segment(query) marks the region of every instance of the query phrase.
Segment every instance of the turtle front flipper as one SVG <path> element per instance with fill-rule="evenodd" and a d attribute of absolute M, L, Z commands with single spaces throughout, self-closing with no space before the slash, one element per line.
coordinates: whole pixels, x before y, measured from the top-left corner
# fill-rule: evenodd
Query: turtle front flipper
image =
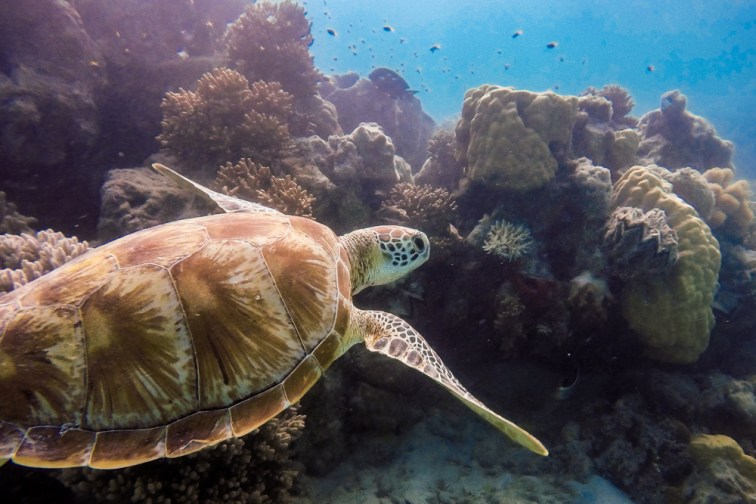
<path fill-rule="evenodd" d="M 354 309 L 352 316 L 352 328 L 363 336 L 368 349 L 396 359 L 428 376 L 446 388 L 467 406 L 514 441 L 540 455 L 548 455 L 548 451 L 540 441 L 519 426 L 492 411 L 465 389 L 454 376 L 420 334 L 406 322 L 395 315 L 378 311 L 365 311 Z"/>
<path fill-rule="evenodd" d="M 226 213 L 268 213 L 281 214 L 281 212 L 262 205 L 237 198 L 213 191 L 185 177 L 168 167 L 159 163 L 153 163 L 152 167 L 155 171 L 169 179 L 182 188 L 201 198 L 207 202 L 218 207 Z"/>

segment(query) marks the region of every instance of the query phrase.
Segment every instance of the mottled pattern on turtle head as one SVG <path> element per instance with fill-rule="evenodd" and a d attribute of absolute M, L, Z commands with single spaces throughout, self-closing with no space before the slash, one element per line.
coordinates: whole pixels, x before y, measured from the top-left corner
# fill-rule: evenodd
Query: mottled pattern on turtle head
<path fill-rule="evenodd" d="M 342 244 L 348 252 L 351 268 L 352 289 L 354 294 L 369 286 L 386 284 L 400 278 L 418 267 L 428 260 L 430 251 L 429 241 L 425 233 L 414 229 L 400 226 L 378 226 L 355 231 L 340 238 Z"/>

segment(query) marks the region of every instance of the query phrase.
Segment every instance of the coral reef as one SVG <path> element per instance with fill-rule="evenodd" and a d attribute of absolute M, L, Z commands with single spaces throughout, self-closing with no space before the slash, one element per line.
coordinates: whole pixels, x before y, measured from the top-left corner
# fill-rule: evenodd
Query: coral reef
<path fill-rule="evenodd" d="M 671 270 L 678 258 L 678 234 L 668 225 L 664 211 L 658 208 L 653 208 L 646 213 L 641 208 L 620 206 L 616 208 L 612 213 L 606 227 L 606 231 L 603 244 L 612 273 L 616 276 L 625 280 L 638 276 L 653 277 L 661 277 Z"/>
<path fill-rule="evenodd" d="M 751 191 L 749 182 L 745 180 L 734 181 L 734 171 L 729 168 L 711 168 L 703 173 L 704 179 L 709 183 L 709 187 L 714 195 L 715 203 L 707 222 L 715 232 L 737 239 L 743 239 L 749 232 L 754 216 L 750 201 Z"/>
<path fill-rule="evenodd" d="M 335 87 L 331 90 L 325 89 L 321 91 L 326 100 L 334 104 L 338 112 L 338 120 L 344 132 L 355 130 L 360 123 L 369 122 L 377 123 L 393 141 L 398 155 L 404 158 L 416 170 L 421 167 L 426 158 L 426 145 L 435 127 L 435 122 L 422 109 L 422 105 L 416 97 L 411 95 L 400 98 L 395 98 L 383 92 L 370 80 L 360 79 L 344 88 Z"/>
<path fill-rule="evenodd" d="M 575 155 L 589 157 L 595 164 L 609 167 L 614 174 L 633 163 L 640 140 L 640 135 L 633 128 L 637 122 L 634 118 L 625 116 L 632 110 L 633 101 L 625 89 L 615 85 L 609 85 L 598 91 L 591 87 L 578 97 L 578 114 L 573 132 L 572 149 Z"/>
<path fill-rule="evenodd" d="M 636 127 L 638 120 L 631 116 L 628 116 L 635 104 L 627 89 L 615 84 L 609 84 L 598 90 L 593 87 L 587 88 L 581 95 L 581 97 L 588 97 L 593 96 L 602 98 L 609 102 L 611 106 L 606 115 L 604 122 L 612 121 L 614 124 L 629 127 Z"/>
<path fill-rule="evenodd" d="M 0 293 L 11 291 L 47 273 L 87 251 L 90 247 L 86 241 L 81 242 L 75 237 L 67 237 L 60 233 L 48 229 L 32 234 L 6 234 L 0 235 Z"/>
<path fill-rule="evenodd" d="M 508 261 L 514 261 L 521 258 L 529 252 L 533 244 L 533 240 L 530 232 L 527 227 L 504 221 L 497 221 L 492 224 L 483 244 L 483 250 L 490 254 L 495 255 Z"/>
<path fill-rule="evenodd" d="M 691 167 L 701 172 L 714 167 L 731 167 L 733 147 L 731 142 L 721 139 L 712 125 L 702 117 L 692 114 L 686 110 L 686 97 L 677 89 L 664 94 L 661 99 L 661 107 L 646 114 L 640 119 L 638 126 L 642 137 L 638 150 L 640 164 L 656 164 L 669 169 Z"/>
<path fill-rule="evenodd" d="M 688 167 L 680 168 L 671 172 L 663 168 L 650 166 L 657 174 L 672 184 L 672 188 L 673 192 L 695 208 L 701 217 L 711 226 L 710 218 L 715 204 L 715 195 L 706 178 L 698 171 Z"/>
<path fill-rule="evenodd" d="M 429 158 L 423 163 L 421 170 L 413 177 L 416 184 L 425 184 L 442 187 L 448 190 L 456 190 L 462 175 L 462 171 L 456 160 L 456 141 L 454 133 L 443 130 L 438 130 L 433 134 L 429 140 L 427 149 Z"/>
<path fill-rule="evenodd" d="M 632 329 L 638 333 L 650 357 L 663 361 L 683 363 L 694 362 L 708 345 L 710 331 L 715 323 L 711 307 L 720 267 L 720 255 L 718 242 L 712 235 L 709 228 L 693 208 L 678 197 L 668 192 L 664 181 L 650 170 L 640 166 L 634 166 L 626 172 L 614 186 L 613 201 L 614 207 L 633 206 L 647 212 L 655 208 L 665 211 L 666 223 L 677 233 L 678 249 L 678 259 L 667 275 L 630 279 L 622 289 L 620 300 L 623 315 Z"/>
<path fill-rule="evenodd" d="M 183 90 L 167 93 L 161 106 L 163 111 L 162 130 L 158 138 L 163 148 L 178 158 L 182 164 L 206 178 L 213 178 L 218 165 L 245 157 L 267 164 L 283 155 L 291 140 L 287 125 L 293 113 L 293 98 L 276 83 L 255 82 L 250 86 L 246 78 L 234 70 L 219 68 L 202 76 L 198 82 L 196 92 Z"/>
<path fill-rule="evenodd" d="M 119 470 L 105 471 L 86 468 L 60 470 L 59 478 L 80 499 L 91 499 L 94 503 L 121 502 L 192 503 L 277 503 L 288 502 L 300 469 L 291 459 L 292 443 L 301 436 L 305 423 L 303 415 L 298 414 L 297 407 L 293 407 L 245 437 L 232 439 L 208 449 L 177 459 L 162 459 L 151 463 Z"/>
<path fill-rule="evenodd" d="M 105 242 L 140 230 L 176 220 L 206 215 L 215 211 L 207 205 L 198 205 L 193 195 L 172 183 L 161 175 L 148 168 L 123 168 L 109 171 L 101 190 L 101 205 L 98 226 L 99 238 Z"/>
<path fill-rule="evenodd" d="M 728 436 L 699 434 L 693 437 L 690 443 L 690 452 L 695 462 L 693 473 L 686 479 L 681 489 L 681 500 L 688 503 L 699 504 L 714 502 L 725 504 L 756 502 L 756 459 L 745 454 L 737 442 Z"/>
<path fill-rule="evenodd" d="M 21 233 L 31 233 L 33 230 L 31 226 L 36 223 L 36 219 L 22 215 L 18 211 L 14 203 L 7 201 L 5 192 L 0 191 L 0 233 L 20 234 Z"/>
<path fill-rule="evenodd" d="M 308 50 L 313 41 L 308 20 L 303 7 L 289 0 L 279 2 L 262 1 L 248 6 L 245 12 L 228 28 L 225 38 L 228 62 L 251 81 L 279 82 L 284 90 L 299 99 L 308 97 L 316 94 L 316 85 L 321 76 L 315 68 Z"/>
<path fill-rule="evenodd" d="M 484 85 L 466 92 L 461 117 L 456 128 L 458 147 L 457 155 L 460 162 L 466 166 L 466 174 L 470 181 L 482 183 L 494 188 L 524 191 L 540 187 L 553 179 L 559 162 L 566 155 L 577 115 L 578 98 L 559 95 L 550 92 L 536 93 L 498 86 Z"/>
<path fill-rule="evenodd" d="M 434 188 L 428 185 L 415 185 L 408 183 L 399 183 L 392 188 L 389 199 L 385 200 L 381 205 L 381 211 L 390 221 L 394 221 L 422 229 L 427 233 L 435 235 L 445 234 L 449 227 L 456 219 L 457 206 L 454 196 L 443 188 Z"/>
<path fill-rule="evenodd" d="M 228 163 L 219 170 L 211 188 L 228 195 L 256 202 L 282 212 L 288 215 L 296 215 L 313 219 L 312 208 L 315 198 L 299 185 L 293 177 L 289 175 L 282 177 L 273 176 L 269 168 L 255 163 L 250 159 L 243 159 L 235 164 Z"/>

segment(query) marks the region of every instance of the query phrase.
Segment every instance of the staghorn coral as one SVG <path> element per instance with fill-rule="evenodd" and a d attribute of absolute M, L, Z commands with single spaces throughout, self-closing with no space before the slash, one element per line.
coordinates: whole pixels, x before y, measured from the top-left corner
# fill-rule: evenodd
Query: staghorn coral
<path fill-rule="evenodd" d="M 718 241 L 712 236 L 710 229 L 691 206 L 669 191 L 670 185 L 650 170 L 640 166 L 634 166 L 627 171 L 615 185 L 613 193 L 613 207 L 632 206 L 648 212 L 655 208 L 664 211 L 667 223 L 678 235 L 678 260 L 666 274 L 638 277 L 628 280 L 623 287 L 620 298 L 622 313 L 632 329 L 638 334 L 649 356 L 660 361 L 679 363 L 695 362 L 708 345 L 709 333 L 715 324 L 711 307 L 719 273 L 721 260 Z"/>
<path fill-rule="evenodd" d="M 8 233 L 12 234 L 27 233 L 33 232 L 32 225 L 36 223 L 36 219 L 24 216 L 19 213 L 15 204 L 6 200 L 6 194 L 0 190 L 0 233 Z"/>
<path fill-rule="evenodd" d="M 408 183 L 399 183 L 391 190 L 390 197 L 381 204 L 381 212 L 390 220 L 420 228 L 430 234 L 437 235 L 445 235 L 450 225 L 457 217 L 457 206 L 454 196 L 443 188 L 434 188 L 428 185 L 419 186 Z"/>
<path fill-rule="evenodd" d="M 228 195 L 256 202 L 280 211 L 286 214 L 312 218 L 312 208 L 315 198 L 307 191 L 297 184 L 294 178 L 289 175 L 282 177 L 273 176 L 269 168 L 255 163 L 250 159 L 243 159 L 234 165 L 228 163 L 219 170 L 216 178 L 212 185 L 213 188 Z"/>
<path fill-rule="evenodd" d="M 754 219 L 754 215 L 750 203 L 751 190 L 748 181 L 740 180 L 733 182 L 735 172 L 729 168 L 712 168 L 703 173 L 703 177 L 707 182 L 714 195 L 715 203 L 710 215 L 708 222 L 711 228 L 724 235 L 740 239 L 747 237 L 751 225 Z"/>
<path fill-rule="evenodd" d="M 719 137 L 714 127 L 705 119 L 686 111 L 686 98 L 678 89 L 663 94 L 660 108 L 647 113 L 640 119 L 638 127 L 641 134 L 641 141 L 637 152 L 642 164 L 657 164 L 669 169 L 684 167 L 691 167 L 701 172 L 714 167 L 732 167 L 733 144 Z"/>
<path fill-rule="evenodd" d="M 164 459 L 120 470 L 104 471 L 87 468 L 64 469 L 57 476 L 80 499 L 90 499 L 96 503 L 117 502 L 198 503 L 287 503 L 299 471 L 298 466 L 290 459 L 291 443 L 300 437 L 304 428 L 304 416 L 298 414 L 296 405 L 245 437 L 228 440 L 213 447 L 178 459 Z"/>
<path fill-rule="evenodd" d="M 654 208 L 645 213 L 641 208 L 621 206 L 613 210 L 606 228 L 603 246 L 614 275 L 625 280 L 638 276 L 649 276 L 662 275 L 673 267 L 678 258 L 678 244 L 677 233 L 667 223 L 664 211 Z"/>
<path fill-rule="evenodd" d="M 249 6 L 245 12 L 228 28 L 225 39 L 228 61 L 251 81 L 261 80 L 270 82 L 275 81 L 280 83 L 285 91 L 300 99 L 316 95 L 316 86 L 322 75 L 315 69 L 308 47 L 314 42 L 310 30 L 311 26 L 305 16 L 304 8 L 288 0 L 277 3 L 263 1 Z"/>
<path fill-rule="evenodd" d="M 532 236 L 527 227 L 510 223 L 502 220 L 492 224 L 483 244 L 483 250 L 489 253 L 497 256 L 509 261 L 513 261 L 522 257 L 529 252 L 533 244 Z"/>
<path fill-rule="evenodd" d="M 577 97 L 559 96 L 551 92 L 537 93 L 490 85 L 484 85 L 466 92 L 463 105 L 462 116 L 456 127 L 458 161 L 466 166 L 466 174 L 469 180 L 482 183 L 500 189 L 524 191 L 541 187 L 550 181 L 555 175 L 559 161 L 563 159 L 569 147 L 573 128 L 577 114 Z"/>
<path fill-rule="evenodd" d="M 213 176 L 217 166 L 231 160 L 249 157 L 258 162 L 269 163 L 283 155 L 291 141 L 287 124 L 293 113 L 293 97 L 274 82 L 255 82 L 250 86 L 246 78 L 236 71 L 224 68 L 219 68 L 203 75 L 198 82 L 196 92 L 182 90 L 167 93 L 161 106 L 163 112 L 162 131 L 157 138 L 166 150 L 177 157 L 189 168 L 202 171 L 208 177 Z"/>
<path fill-rule="evenodd" d="M 90 247 L 86 241 L 81 242 L 75 237 L 67 237 L 60 233 L 49 229 L 32 234 L 24 233 L 19 235 L 11 234 L 0 235 L 0 293 L 13 290 L 47 273 L 87 251 Z"/>

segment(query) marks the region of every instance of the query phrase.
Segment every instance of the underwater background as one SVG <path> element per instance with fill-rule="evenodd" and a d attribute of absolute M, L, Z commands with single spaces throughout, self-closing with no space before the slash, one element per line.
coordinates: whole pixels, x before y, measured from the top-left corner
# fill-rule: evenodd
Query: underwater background
<path fill-rule="evenodd" d="M 357 346 L 333 365 L 301 402 L 252 434 L 188 456 L 114 471 L 32 469 L 9 463 L 0 467 L 0 494 L 10 502 L 93 502 L 574 503 L 756 503 L 756 227 L 751 182 L 756 176 L 756 48 L 756 5 L 752 2 L 451 2 L 344 1 L 248 2 L 237 0 L 0 0 L 0 292 L 14 290 L 102 243 L 161 223 L 202 215 L 209 210 L 148 168 L 158 161 L 217 191 L 318 220 L 340 234 L 373 224 L 401 224 L 424 230 L 431 239 L 431 260 L 405 279 L 356 295 L 355 306 L 395 312 L 419 330 L 470 391 L 543 441 L 551 455 L 541 458 L 512 443 L 422 376 Z"/>

